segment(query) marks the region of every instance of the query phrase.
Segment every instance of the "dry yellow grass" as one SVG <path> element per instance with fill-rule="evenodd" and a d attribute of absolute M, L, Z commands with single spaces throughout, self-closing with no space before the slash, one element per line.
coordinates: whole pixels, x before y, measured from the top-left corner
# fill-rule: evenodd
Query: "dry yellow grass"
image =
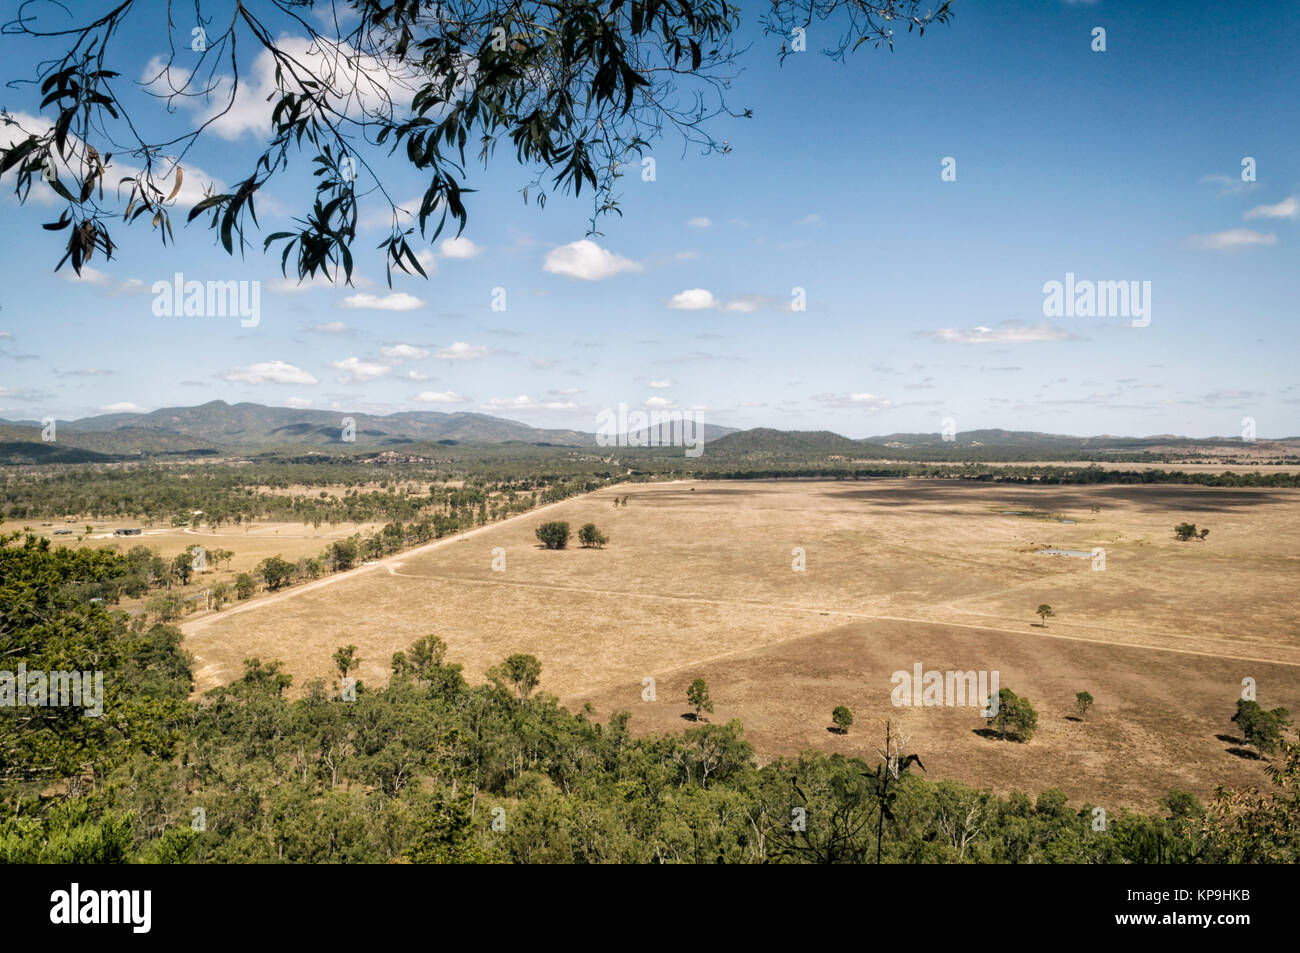
<path fill-rule="evenodd" d="M 696 676 L 710 681 L 718 720 L 741 718 L 763 757 L 815 746 L 871 757 L 876 741 L 867 728 L 883 717 L 902 718 L 931 774 L 999 789 L 1061 787 L 1077 801 L 1149 807 L 1173 786 L 1207 796 L 1217 783 L 1259 783 L 1261 766 L 1233 755 L 1224 735 L 1244 677 L 1256 679 L 1262 704 L 1300 710 L 1300 613 L 1293 598 L 1300 561 L 1300 491 L 1159 487 L 1020 487 L 924 480 L 881 480 L 856 483 L 682 483 L 618 487 L 476 531 L 298 591 L 186 623 L 187 646 L 196 656 L 201 690 L 238 676 L 245 657 L 281 658 L 297 682 L 331 675 L 331 653 L 340 645 L 357 644 L 363 680 L 376 685 L 386 679 L 391 655 L 427 633 L 439 634 L 471 680 L 512 652 L 531 652 L 543 662 L 542 688 L 574 708 L 590 702 L 599 718 L 629 708 L 636 731 L 683 728 L 685 686 Z M 1027 745 L 992 741 L 974 733 L 984 725 L 974 709 L 892 707 L 890 675 L 920 662 L 927 669 L 998 670 L 1003 685 L 1029 697 L 1041 715 L 1038 735 Z M 611 539 L 604 550 L 545 551 L 532 536 L 535 525 L 551 518 L 596 523 Z M 830 709 L 839 703 L 852 707 L 858 722 L 846 737 L 828 733 Z M 1106 550 L 1106 571 L 1093 571 L 1090 560 L 1035 553 L 1035 549 Z M 1207 541 L 1178 542 L 1171 527 L 1186 520 L 1211 529 Z M 1066 720 L 1081 689 L 1098 700 L 1086 723 Z M 1074 524 L 1001 514 L 1003 510 L 1058 512 Z M 1059 613 L 1044 629 L 1032 612 L 1045 601 Z M 656 679 L 657 702 L 641 701 L 644 678 Z M 495 547 L 506 550 L 506 572 L 491 570 Z M 806 553 L 806 572 L 791 570 L 796 546 Z"/>

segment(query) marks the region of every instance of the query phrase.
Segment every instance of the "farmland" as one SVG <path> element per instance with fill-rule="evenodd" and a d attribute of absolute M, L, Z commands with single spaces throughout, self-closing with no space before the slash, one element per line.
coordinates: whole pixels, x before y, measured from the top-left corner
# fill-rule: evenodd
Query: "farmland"
<path fill-rule="evenodd" d="M 532 535 L 540 514 L 531 513 L 383 560 L 377 564 L 218 613 L 194 616 L 183 626 L 200 690 L 234 679 L 248 656 L 283 660 L 296 685 L 332 675 L 331 655 L 339 645 L 356 644 L 362 682 L 377 686 L 387 677 L 391 656 L 425 634 L 439 635 L 472 682 L 512 652 L 533 653 L 542 663 L 541 687 L 573 710 L 589 703 L 596 719 L 627 709 L 636 734 L 685 728 L 685 687 L 700 676 L 712 687 L 715 722 L 740 718 L 762 759 L 815 747 L 870 758 L 878 741 L 872 726 L 888 717 L 903 725 L 931 775 L 998 790 L 1060 788 L 1076 800 L 1148 808 L 1174 787 L 1207 797 L 1218 783 L 1259 783 L 1262 768 L 1232 751 L 1229 720 L 1244 678 L 1253 678 L 1264 706 L 1300 707 L 1300 616 L 1291 595 L 1300 559 L 1300 491 L 1167 486 L 1032 487 L 935 480 L 877 480 L 854 482 L 685 482 L 614 487 L 555 504 L 546 518 L 597 524 L 612 540 L 604 549 L 544 550 Z M 921 663 L 926 669 L 999 671 L 1002 685 L 1028 697 L 1039 711 L 1039 731 L 1027 745 L 989 740 L 974 708 L 897 708 L 890 703 L 891 674 Z M 854 710 L 857 728 L 842 736 L 828 731 L 830 709 L 840 703 Z M 1211 529 L 1208 539 L 1180 542 L 1171 529 L 1185 519 Z M 1085 721 L 1071 720 L 1076 692 L 1087 690 L 1097 702 Z M 1092 560 L 1039 554 L 1045 548 L 1104 553 L 1104 572 Z M 1045 626 L 1032 613 L 1044 602 L 1057 613 Z M 643 701 L 645 679 L 654 679 L 655 702 Z M 504 571 L 493 570 L 494 550 L 504 551 Z"/>

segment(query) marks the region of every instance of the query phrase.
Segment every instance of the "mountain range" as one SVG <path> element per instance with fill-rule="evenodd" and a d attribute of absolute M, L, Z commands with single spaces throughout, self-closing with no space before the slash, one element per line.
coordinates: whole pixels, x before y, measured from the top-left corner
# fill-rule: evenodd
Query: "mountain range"
<path fill-rule="evenodd" d="M 0 420 L 0 463 L 79 461 L 91 462 L 149 455 L 218 455 L 281 448 L 350 449 L 369 452 L 401 449 L 408 445 L 511 444 L 574 448 L 597 447 L 596 434 L 572 430 L 535 428 L 527 424 L 480 413 L 408 412 L 380 415 L 278 407 L 216 400 L 196 406 L 164 408 L 146 413 L 115 413 L 55 422 L 55 442 L 43 442 L 40 420 Z M 856 459 L 915 458 L 934 459 L 955 454 L 985 456 L 1000 449 L 1038 454 L 1137 453 L 1178 448 L 1243 447 L 1239 438 L 1192 439 L 1163 434 L 1140 438 L 1103 435 L 1085 437 L 992 429 L 961 432 L 946 440 L 940 433 L 895 433 L 855 440 L 829 431 L 784 431 L 768 428 L 742 430 L 705 424 L 703 437 L 711 453 L 750 457 L 844 457 Z M 1298 448 L 1288 441 L 1260 441 L 1261 446 L 1277 445 L 1278 452 L 1294 456 Z"/>

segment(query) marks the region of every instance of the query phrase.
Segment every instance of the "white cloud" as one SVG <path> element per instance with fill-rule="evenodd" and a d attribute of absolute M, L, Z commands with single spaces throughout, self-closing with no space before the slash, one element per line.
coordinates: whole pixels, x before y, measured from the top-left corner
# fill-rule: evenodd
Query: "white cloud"
<path fill-rule="evenodd" d="M 1251 209 L 1245 213 L 1244 218 L 1248 220 L 1258 218 L 1295 219 L 1300 218 L 1300 202 L 1293 196 L 1285 199 L 1281 202 L 1274 205 L 1261 205 Z"/>
<path fill-rule="evenodd" d="M 601 280 L 623 272 L 639 272 L 644 269 L 641 264 L 602 248 L 592 241 L 584 239 L 550 250 L 546 257 L 542 268 L 547 272 L 587 281 Z"/>
<path fill-rule="evenodd" d="M 13 332 L 5 331 L 0 331 L 0 340 L 14 340 Z"/>
<path fill-rule="evenodd" d="M 329 362 L 329 366 L 347 373 L 337 379 L 341 382 L 346 383 L 362 383 L 384 375 L 390 370 L 388 365 L 372 361 L 365 361 L 354 356 L 338 361 Z"/>
<path fill-rule="evenodd" d="M 677 310 L 705 310 L 717 307 L 718 303 L 711 292 L 705 289 L 696 288 L 685 290 L 673 296 L 668 303 L 669 308 Z"/>
<path fill-rule="evenodd" d="M 471 360 L 484 357 L 491 353 L 490 349 L 485 346 L 476 346 L 463 342 L 455 342 L 449 346 L 440 349 L 434 354 L 437 358 L 447 360 Z"/>
<path fill-rule="evenodd" d="M 288 397 L 284 402 L 285 406 L 295 409 L 307 409 L 312 407 L 312 401 L 308 399 L 299 397 Z"/>
<path fill-rule="evenodd" d="M 665 389 L 673 386 L 673 381 L 665 379 L 663 380 L 657 380 L 648 382 L 648 386 L 651 388 L 660 389 Z"/>
<path fill-rule="evenodd" d="M 1008 322 L 997 329 L 980 326 L 967 330 L 953 329 L 943 329 L 933 332 L 933 337 L 939 341 L 949 343 L 973 344 L 992 343 L 1026 343 L 1074 339 L 1074 335 L 1067 330 L 1042 323 L 1034 325 L 1021 325 Z"/>
<path fill-rule="evenodd" d="M 712 223 L 708 217 L 698 216 L 689 219 L 686 225 L 697 228 L 707 228 L 711 227 Z"/>
<path fill-rule="evenodd" d="M 381 109 L 387 96 L 395 102 L 410 101 L 412 68 L 359 53 L 348 44 L 331 41 L 324 37 L 281 36 L 275 45 L 302 69 L 309 70 L 324 82 L 330 108 L 357 118 L 366 109 Z M 280 97 L 276 76 L 277 62 L 269 50 L 262 49 L 248 69 L 242 71 L 232 104 L 230 100 L 231 76 L 216 76 L 212 95 L 183 97 L 176 103 L 201 109 L 200 119 L 212 122 L 208 128 L 220 137 L 234 142 L 248 132 L 260 137 L 270 134 L 272 109 Z M 161 74 L 165 61 L 155 56 L 148 65 L 141 80 L 154 95 L 165 95 L 189 81 L 189 71 L 175 69 Z M 194 94 L 196 85 L 206 89 L 208 73 L 202 69 L 184 92 Z"/>
<path fill-rule="evenodd" d="M 425 391 L 418 394 L 415 399 L 423 403 L 444 404 L 454 404 L 463 403 L 464 399 L 460 395 L 453 391 L 437 392 L 429 391 Z"/>
<path fill-rule="evenodd" d="M 416 253 L 416 259 L 425 270 L 426 276 L 430 276 L 438 272 L 438 267 L 437 260 L 433 252 L 428 249 L 422 249 Z"/>
<path fill-rule="evenodd" d="M 348 334 L 353 333 L 353 329 L 344 323 L 338 321 L 322 323 L 310 326 L 308 330 L 316 333 L 327 334 Z"/>
<path fill-rule="evenodd" d="M 106 413 L 147 413 L 146 409 L 136 404 L 129 402 L 120 402 L 101 406 L 97 410 Z"/>
<path fill-rule="evenodd" d="M 349 296 L 339 303 L 339 307 L 350 309 L 371 309 L 393 311 L 409 311 L 416 310 L 424 306 L 424 301 L 412 295 L 402 292 L 398 292 L 380 296 L 366 293 L 355 294 Z"/>
<path fill-rule="evenodd" d="M 267 283 L 268 289 L 274 293 L 285 294 L 296 294 L 322 288 L 339 290 L 351 288 L 374 288 L 374 282 L 354 271 L 351 285 L 347 284 L 346 276 L 342 268 L 337 268 L 328 276 L 321 272 L 300 279 L 283 276 Z"/>
<path fill-rule="evenodd" d="M 810 213 L 799 220 L 795 224 L 806 225 L 819 224 L 822 220 L 820 216 L 814 213 Z"/>
<path fill-rule="evenodd" d="M 222 375 L 223 379 L 233 382 L 249 383 L 306 384 L 317 384 L 318 380 L 309 373 L 287 362 L 277 360 L 275 361 L 263 362 L 235 368 Z"/>
<path fill-rule="evenodd" d="M 226 192 L 225 184 L 195 166 L 184 162 L 182 166 L 181 187 L 172 203 L 177 208 L 189 208 L 204 198 L 210 185 L 214 194 Z M 13 111 L 10 115 L 17 125 L 0 124 L 0 147 L 8 147 L 28 134 L 43 135 L 54 126 L 48 118 Z M 123 178 L 137 178 L 144 171 L 139 167 L 114 161 L 104 179 L 106 184 L 110 182 L 124 205 L 132 191 L 129 184 L 117 185 Z M 175 168 L 170 157 L 160 156 L 155 164 L 154 184 L 166 195 L 170 195 L 175 184 Z M 39 181 L 31 191 L 31 199 L 45 205 L 57 204 L 64 201 L 43 181 Z M 54 161 L 56 173 L 65 184 L 76 176 L 61 158 L 56 157 Z M 82 141 L 74 136 L 68 136 L 77 152 L 81 151 Z"/>
<path fill-rule="evenodd" d="M 522 395 L 512 398 L 491 398 L 483 405 L 483 409 L 495 411 L 512 411 L 516 412 L 533 411 L 561 411 L 577 409 L 578 405 L 571 401 L 556 401 L 538 402 L 526 395 Z"/>
<path fill-rule="evenodd" d="M 660 409 L 673 406 L 673 401 L 663 397 L 653 396 L 644 401 L 644 406 L 654 409 Z"/>
<path fill-rule="evenodd" d="M 419 359 L 427 357 L 430 353 L 426 350 L 409 344 L 399 344 L 390 346 L 381 347 L 381 352 L 384 356 L 396 360 Z"/>
<path fill-rule="evenodd" d="M 440 253 L 444 258 L 457 259 L 466 259 L 473 258 L 483 250 L 469 239 L 461 237 L 454 237 L 443 240 L 439 245 Z"/>
<path fill-rule="evenodd" d="M 1256 245 L 1274 246 L 1277 241 L 1276 235 L 1265 233 L 1244 229 L 1233 229 L 1201 236 L 1194 236 L 1192 241 L 1195 246 L 1203 249 L 1216 250 L 1228 250 Z"/>
<path fill-rule="evenodd" d="M 410 380 L 420 382 L 431 380 L 430 376 L 417 371 L 411 370 L 407 372 L 407 378 Z"/>
<path fill-rule="evenodd" d="M 757 311 L 766 301 L 766 297 L 761 295 L 744 295 L 720 305 L 722 310 L 729 312 L 742 312 L 747 313 Z"/>

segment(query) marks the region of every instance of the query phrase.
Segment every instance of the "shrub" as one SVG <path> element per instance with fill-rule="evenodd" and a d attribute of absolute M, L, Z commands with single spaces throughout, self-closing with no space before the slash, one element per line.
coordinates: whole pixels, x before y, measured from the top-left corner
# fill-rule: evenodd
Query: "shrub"
<path fill-rule="evenodd" d="M 555 521 L 550 521 L 539 526 L 535 531 L 536 537 L 544 544 L 547 549 L 559 550 L 565 548 L 570 534 L 570 527 L 567 522 Z"/>

